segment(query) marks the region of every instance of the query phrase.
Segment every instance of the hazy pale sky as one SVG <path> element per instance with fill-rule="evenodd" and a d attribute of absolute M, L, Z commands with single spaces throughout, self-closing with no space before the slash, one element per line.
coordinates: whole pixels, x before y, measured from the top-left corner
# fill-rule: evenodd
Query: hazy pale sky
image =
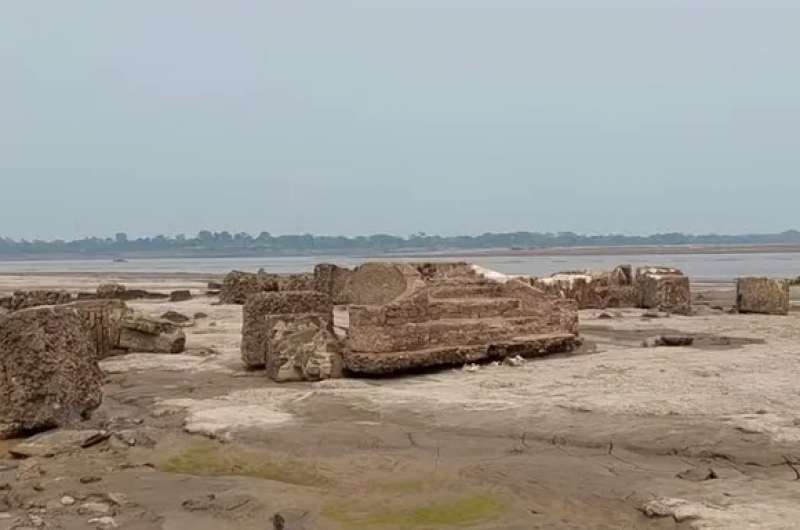
<path fill-rule="evenodd" d="M 138 0 L 134 2 L 3 0 L 0 13 L 0 237 L 70 238 L 88 235 L 194 233 L 201 229 L 282 233 L 475 233 L 510 230 L 645 233 L 660 231 L 765 232 L 800 227 L 800 2 L 760 0 L 483 0 L 251 0 Z"/>

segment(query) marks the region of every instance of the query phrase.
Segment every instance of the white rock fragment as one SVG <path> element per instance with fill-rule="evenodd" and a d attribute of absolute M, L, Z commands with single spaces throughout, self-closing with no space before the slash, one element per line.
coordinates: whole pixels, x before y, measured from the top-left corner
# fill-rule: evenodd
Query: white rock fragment
<path fill-rule="evenodd" d="M 70 506 L 75 505 L 76 501 L 73 497 L 64 495 L 60 500 L 60 503 L 64 506 Z"/>

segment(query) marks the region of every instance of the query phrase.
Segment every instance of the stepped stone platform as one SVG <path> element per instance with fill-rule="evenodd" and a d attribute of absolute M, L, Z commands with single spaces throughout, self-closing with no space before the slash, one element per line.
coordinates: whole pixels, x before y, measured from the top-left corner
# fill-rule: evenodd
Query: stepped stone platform
<path fill-rule="evenodd" d="M 245 365 L 251 368 L 266 367 L 269 376 L 277 380 L 315 379 L 338 376 L 343 373 L 375 375 L 396 373 L 410 370 L 500 359 L 511 356 L 533 357 L 550 353 L 570 351 L 579 345 L 577 303 L 534 287 L 526 280 L 513 278 L 464 263 L 368 263 L 351 271 L 331 265 L 319 265 L 310 284 L 320 290 L 263 293 L 249 296 L 244 309 L 242 356 Z"/>

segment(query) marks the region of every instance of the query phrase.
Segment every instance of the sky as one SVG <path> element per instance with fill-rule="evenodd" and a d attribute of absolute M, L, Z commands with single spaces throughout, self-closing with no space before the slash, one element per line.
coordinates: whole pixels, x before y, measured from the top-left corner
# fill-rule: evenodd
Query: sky
<path fill-rule="evenodd" d="M 516 230 L 638 234 L 672 231 L 736 233 L 775 232 L 800 226 L 800 2 L 760 0 L 335 0 L 169 0 L 41 2 L 3 0 L 0 19 L 0 237 L 43 239 L 114 235 L 193 234 L 202 229 L 257 232 L 344 235 L 383 233 L 473 234 Z"/>

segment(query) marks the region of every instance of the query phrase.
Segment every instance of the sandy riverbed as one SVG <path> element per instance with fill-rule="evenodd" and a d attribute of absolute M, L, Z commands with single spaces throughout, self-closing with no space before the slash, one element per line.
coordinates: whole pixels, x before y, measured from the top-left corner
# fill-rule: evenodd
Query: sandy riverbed
<path fill-rule="evenodd" d="M 86 528 L 91 517 L 59 502 L 63 495 L 90 500 L 121 492 L 125 499 L 111 506 L 113 519 L 122 528 L 153 529 L 273 528 L 272 518 L 279 512 L 287 529 L 427 529 L 472 527 L 485 529 L 578 528 L 796 528 L 800 515 L 800 395 L 800 310 L 785 317 L 730 315 L 707 306 L 731 303 L 730 286 L 697 287 L 703 307 L 697 316 L 643 320 L 639 310 L 609 311 L 613 319 L 599 318 L 600 311 L 582 311 L 582 331 L 587 345 L 577 354 L 530 361 L 521 367 L 485 366 L 473 372 L 457 369 L 392 379 L 352 379 L 278 386 L 259 374 L 244 372 L 239 362 L 241 307 L 212 305 L 215 299 L 201 294 L 188 302 L 143 302 L 130 305 L 157 315 L 171 308 L 188 315 L 201 311 L 210 315 L 187 330 L 189 351 L 180 355 L 130 354 L 103 362 L 108 377 L 104 403 L 87 425 L 121 433 L 105 443 L 54 458 L 0 459 L 0 485 L 8 483 L 19 503 L 5 520 L 0 515 L 0 530 L 34 514 L 52 528 Z M 23 288 L 92 289 L 100 279 L 95 275 L 0 276 L 0 292 Z M 204 292 L 204 276 L 123 277 L 128 286 L 166 291 L 183 288 Z M 696 335 L 697 346 L 685 348 L 642 348 L 641 340 L 667 330 Z M 661 498 L 677 499 L 678 517 L 648 518 L 639 510 L 646 502 Z M 84 485 L 80 478 L 100 478 Z"/>

